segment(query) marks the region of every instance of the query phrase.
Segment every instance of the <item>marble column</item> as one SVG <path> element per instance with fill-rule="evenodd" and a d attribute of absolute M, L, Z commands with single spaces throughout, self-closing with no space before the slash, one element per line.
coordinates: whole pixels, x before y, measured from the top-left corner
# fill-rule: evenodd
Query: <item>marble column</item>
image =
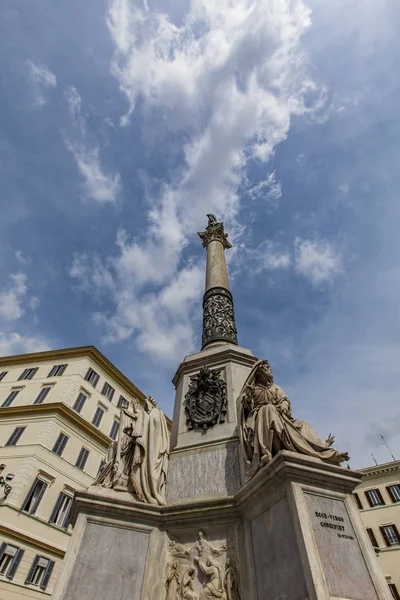
<path fill-rule="evenodd" d="M 209 221 L 206 230 L 198 233 L 207 252 L 207 258 L 205 292 L 203 300 L 203 323 L 202 350 L 213 343 L 229 343 L 237 344 L 237 332 L 234 313 L 233 298 L 229 288 L 229 283 L 224 251 L 232 247 L 224 230 L 224 224 L 216 219 L 214 215 L 208 215 Z"/>

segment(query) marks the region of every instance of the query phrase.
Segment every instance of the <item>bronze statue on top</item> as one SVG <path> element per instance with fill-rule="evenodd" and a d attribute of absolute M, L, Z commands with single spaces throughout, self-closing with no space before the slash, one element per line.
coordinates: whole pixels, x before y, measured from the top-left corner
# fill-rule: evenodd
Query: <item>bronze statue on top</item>
<path fill-rule="evenodd" d="M 283 449 L 315 457 L 337 465 L 349 459 L 348 454 L 336 451 L 332 446 L 335 438 L 330 435 L 324 443 L 305 420 L 292 418 L 290 401 L 286 396 L 281 388 L 273 382 L 273 376 L 268 361 L 263 360 L 255 364 L 246 381 L 239 397 L 241 417 L 240 427 L 243 446 L 246 460 L 249 465 L 248 477 L 252 477 L 262 466 L 270 461 L 273 456 Z"/>

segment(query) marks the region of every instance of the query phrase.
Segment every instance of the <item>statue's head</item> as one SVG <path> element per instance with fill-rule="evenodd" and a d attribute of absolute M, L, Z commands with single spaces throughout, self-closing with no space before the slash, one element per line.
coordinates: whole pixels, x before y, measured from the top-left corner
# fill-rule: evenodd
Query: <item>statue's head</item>
<path fill-rule="evenodd" d="M 267 360 L 261 361 L 257 368 L 255 375 L 255 379 L 260 383 L 266 385 L 270 385 L 273 381 L 273 377 L 271 368 Z"/>

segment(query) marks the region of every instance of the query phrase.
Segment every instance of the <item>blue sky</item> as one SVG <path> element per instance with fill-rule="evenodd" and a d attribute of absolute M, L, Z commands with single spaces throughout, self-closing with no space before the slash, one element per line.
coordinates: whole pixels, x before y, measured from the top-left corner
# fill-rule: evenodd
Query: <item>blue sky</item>
<path fill-rule="evenodd" d="M 277 381 L 291 398 L 296 416 L 308 419 L 323 437 L 332 432 L 340 449 L 350 451 L 352 466 L 359 467 L 391 458 L 378 437 L 384 434 L 396 457 L 400 457 L 400 297 L 399 112 L 400 12 L 394 0 L 371 1 L 330 0 L 198 0 L 188 1 L 81 0 L 3 0 L 0 9 L 0 178 L 2 183 L 0 233 L 0 351 L 2 355 L 52 348 L 94 344 L 171 416 L 174 392 L 171 379 L 182 357 L 199 349 L 205 254 L 195 232 L 204 229 L 208 211 L 223 219 L 235 247 L 227 253 L 240 342 L 261 358 L 269 358 Z"/>

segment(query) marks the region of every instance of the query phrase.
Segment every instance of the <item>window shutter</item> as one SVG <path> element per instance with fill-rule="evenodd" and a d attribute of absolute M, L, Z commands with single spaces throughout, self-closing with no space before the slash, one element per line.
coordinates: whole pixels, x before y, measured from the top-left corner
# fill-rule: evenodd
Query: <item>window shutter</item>
<path fill-rule="evenodd" d="M 375 536 L 373 531 L 371 528 L 367 528 L 366 530 L 369 536 L 371 543 L 374 548 L 378 548 L 379 547 Z"/>
<path fill-rule="evenodd" d="M 25 510 L 27 504 L 33 492 L 38 480 L 35 477 L 35 479 L 26 497 L 22 506 L 22 510 Z"/>
<path fill-rule="evenodd" d="M 62 438 L 61 437 L 61 442 L 58 450 L 58 454 L 61 456 L 64 450 L 69 439 L 69 437 L 64 434 Z"/>
<path fill-rule="evenodd" d="M 56 519 L 56 517 L 62 501 L 63 499 L 64 494 L 61 492 L 59 495 L 55 505 L 51 514 L 49 522 L 52 523 L 54 523 Z"/>
<path fill-rule="evenodd" d="M 365 492 L 365 495 L 370 506 L 373 507 L 373 502 L 368 492 Z"/>
<path fill-rule="evenodd" d="M 379 528 L 381 532 L 385 542 L 388 547 L 391 545 L 385 530 L 384 527 L 381 527 Z"/>
<path fill-rule="evenodd" d="M 21 561 L 22 557 L 25 551 L 19 548 L 18 548 L 17 552 L 14 558 L 11 566 L 6 576 L 8 579 L 12 580 L 16 572 Z"/>
<path fill-rule="evenodd" d="M 54 566 L 55 562 L 53 561 L 49 561 L 49 563 L 46 569 L 44 576 L 40 585 L 41 590 L 45 590 L 47 586 L 51 576 Z"/>
<path fill-rule="evenodd" d="M 25 585 L 31 583 L 33 576 L 33 575 L 38 564 L 40 558 L 39 555 L 36 555 L 31 567 L 25 580 Z"/>
<path fill-rule="evenodd" d="M 3 542 L 0 547 L 0 560 L 1 560 L 5 549 L 7 545 L 7 544 Z"/>
<path fill-rule="evenodd" d="M 392 524 L 393 529 L 399 541 L 400 541 L 400 538 L 399 533 L 395 524 Z"/>
<path fill-rule="evenodd" d="M 46 484 L 43 482 L 41 482 L 42 484 L 41 488 L 39 492 L 35 506 L 33 508 L 33 513 L 31 511 L 31 514 L 34 514 L 34 511 L 35 513 L 37 509 L 47 488 L 47 484 Z"/>
<path fill-rule="evenodd" d="M 92 387 L 96 387 L 99 380 L 99 375 L 97 374 L 96 373 L 94 381 L 92 385 L 94 386 Z"/>
<path fill-rule="evenodd" d="M 355 491 L 354 496 L 357 506 L 360 510 L 364 508 L 363 507 L 360 499 L 358 494 Z"/>
<path fill-rule="evenodd" d="M 379 498 L 382 505 L 386 504 L 385 503 L 381 494 L 380 490 L 378 489 L 376 489 L 376 492 Z"/>

